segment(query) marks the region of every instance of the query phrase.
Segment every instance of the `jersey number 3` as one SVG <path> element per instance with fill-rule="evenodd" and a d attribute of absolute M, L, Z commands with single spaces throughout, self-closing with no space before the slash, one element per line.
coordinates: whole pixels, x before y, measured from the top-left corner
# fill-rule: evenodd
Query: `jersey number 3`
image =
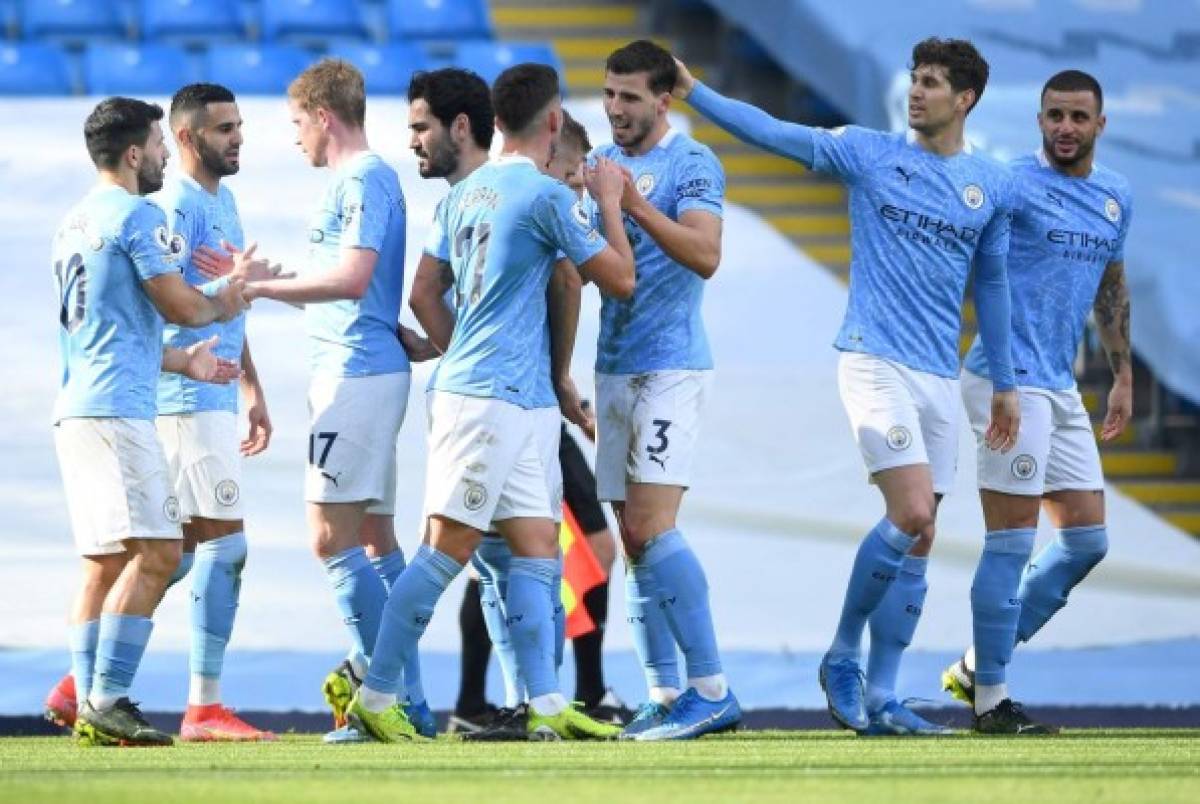
<path fill-rule="evenodd" d="M 68 334 L 74 334 L 83 323 L 86 305 L 86 268 L 81 254 L 75 252 L 64 262 L 60 260 L 56 262 L 54 268 L 60 301 L 59 321 Z"/>

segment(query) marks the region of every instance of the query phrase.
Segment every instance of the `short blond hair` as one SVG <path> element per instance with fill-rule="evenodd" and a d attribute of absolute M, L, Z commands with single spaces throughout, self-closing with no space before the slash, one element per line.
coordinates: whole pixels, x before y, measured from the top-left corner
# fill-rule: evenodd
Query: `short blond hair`
<path fill-rule="evenodd" d="M 307 112 L 311 114 L 319 108 L 324 108 L 333 113 L 345 124 L 360 128 L 364 127 L 366 102 L 364 79 L 360 71 L 350 63 L 340 59 L 324 58 L 299 74 L 289 85 L 288 94 Z"/>

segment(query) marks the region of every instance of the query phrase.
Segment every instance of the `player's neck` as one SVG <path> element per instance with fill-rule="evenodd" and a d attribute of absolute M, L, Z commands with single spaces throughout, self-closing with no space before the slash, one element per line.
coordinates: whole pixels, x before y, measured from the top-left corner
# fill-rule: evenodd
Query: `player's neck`
<path fill-rule="evenodd" d="M 962 122 L 955 122 L 933 132 L 924 132 L 914 129 L 916 144 L 923 149 L 938 156 L 947 157 L 956 155 L 965 149 L 964 127 Z"/>
<path fill-rule="evenodd" d="M 1086 178 L 1090 176 L 1094 167 L 1094 152 L 1089 154 L 1084 158 L 1068 164 L 1063 164 L 1047 158 L 1047 163 L 1057 172 L 1065 176 L 1073 178 Z"/>
<path fill-rule="evenodd" d="M 633 147 L 621 150 L 627 156 L 641 156 L 647 154 L 657 146 L 667 134 L 670 129 L 669 122 L 665 116 L 656 121 L 655 125 L 643 140 Z"/>
<path fill-rule="evenodd" d="M 540 169 L 550 161 L 551 143 L 549 137 L 540 137 L 532 139 L 505 136 L 500 156 L 522 156 L 531 160 Z"/>
<path fill-rule="evenodd" d="M 184 157 L 182 166 L 185 174 L 199 185 L 207 192 L 211 195 L 216 195 L 219 191 L 220 177 L 213 174 L 208 170 L 204 168 L 202 163 L 191 163 Z"/>
<path fill-rule="evenodd" d="M 106 170 L 100 170 L 98 173 L 98 184 L 103 187 L 112 186 L 120 187 L 124 189 L 132 195 L 139 195 L 137 177 L 134 173 L 127 171 L 122 172 Z"/>
<path fill-rule="evenodd" d="M 326 164 L 335 171 L 363 152 L 369 150 L 365 129 L 357 129 L 345 128 L 339 135 L 330 138 L 326 151 Z"/>
<path fill-rule="evenodd" d="M 468 176 L 488 160 L 490 154 L 480 149 L 472 149 L 472 151 L 461 153 L 457 169 L 446 177 L 449 184 L 453 186 Z"/>

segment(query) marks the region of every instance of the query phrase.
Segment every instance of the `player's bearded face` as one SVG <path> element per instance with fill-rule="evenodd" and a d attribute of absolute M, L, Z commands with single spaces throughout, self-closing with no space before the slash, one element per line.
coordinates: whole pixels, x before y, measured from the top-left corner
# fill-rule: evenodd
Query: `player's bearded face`
<path fill-rule="evenodd" d="M 604 93 L 604 108 L 610 124 L 614 143 L 623 148 L 636 148 L 648 137 L 655 125 L 658 115 L 658 104 L 648 85 L 649 75 L 642 73 L 623 75 L 608 73 L 605 80 Z"/>
<path fill-rule="evenodd" d="M 197 153 L 205 169 L 213 175 L 219 177 L 237 174 L 240 167 L 240 147 L 244 141 L 241 131 L 242 121 L 235 104 L 228 103 L 210 105 L 204 127 L 193 131 L 193 136 Z"/>
<path fill-rule="evenodd" d="M 140 151 L 139 160 L 137 164 L 137 178 L 138 192 L 143 195 L 155 192 L 162 188 L 164 181 L 164 171 L 167 158 L 167 151 L 159 123 L 155 122 L 152 127 L 150 135 L 146 144 Z"/>
<path fill-rule="evenodd" d="M 1043 149 L 1048 158 L 1055 163 L 1065 167 L 1074 165 L 1087 158 L 1093 153 L 1096 139 L 1103 130 L 1105 120 L 1098 107 L 1097 99 L 1090 91 L 1068 92 L 1050 90 L 1045 93 L 1038 118 L 1043 138 Z"/>
<path fill-rule="evenodd" d="M 457 171 L 460 158 L 460 148 L 453 142 L 447 130 L 442 129 L 434 136 L 426 137 L 414 151 L 419 161 L 419 173 L 424 178 L 446 177 Z"/>

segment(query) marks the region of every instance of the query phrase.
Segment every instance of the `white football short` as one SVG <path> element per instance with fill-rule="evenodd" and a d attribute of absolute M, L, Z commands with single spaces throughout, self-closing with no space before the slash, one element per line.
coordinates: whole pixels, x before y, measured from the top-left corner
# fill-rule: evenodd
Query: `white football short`
<path fill-rule="evenodd" d="M 1025 387 L 1020 388 L 1021 425 L 1016 445 L 1005 454 L 989 449 L 982 439 L 990 421 L 991 381 L 964 370 L 961 379 L 963 401 L 977 442 L 978 485 L 982 489 L 1017 495 L 1040 496 L 1046 492 L 1069 490 L 1103 490 L 1104 482 L 1098 448 L 1090 417 L 1076 389 L 1056 391 Z"/>
<path fill-rule="evenodd" d="M 699 435 L 703 407 L 713 371 L 668 370 L 628 375 L 596 374 L 598 444 L 596 462 L 597 495 L 601 501 L 625 501 L 627 483 L 640 483 L 688 487 Z"/>
<path fill-rule="evenodd" d="M 535 410 L 527 410 L 501 400 L 469 396 L 432 390 L 429 397 L 430 427 L 424 508 L 426 515 L 440 515 L 487 533 L 492 523 L 518 517 L 555 519 L 544 460 L 548 448 L 539 432 L 544 427 Z"/>
<path fill-rule="evenodd" d="M 316 503 L 370 502 L 367 513 L 385 515 L 394 514 L 396 487 L 396 442 L 406 412 L 411 376 L 407 371 L 358 377 L 314 375 L 308 397 L 310 419 L 305 500 Z"/>
<path fill-rule="evenodd" d="M 122 541 L 129 539 L 182 539 L 179 503 L 174 493 L 166 460 L 152 421 L 121 418 L 68 418 L 60 421 L 54 428 L 54 438 L 75 542 L 81 557 L 124 553 Z"/>
<path fill-rule="evenodd" d="M 539 455 L 544 470 L 547 495 L 554 520 L 559 523 L 562 519 L 563 487 L 563 477 L 561 463 L 559 459 L 559 449 L 562 430 L 562 417 L 559 407 L 538 408 L 528 411 L 533 415 L 539 448 Z"/>
<path fill-rule="evenodd" d="M 241 496 L 241 459 L 237 414 L 226 411 L 202 411 L 197 413 L 159 416 L 154 423 L 163 448 L 179 502 L 183 521 L 196 517 L 218 520 L 240 520 L 244 518 Z"/>
<path fill-rule="evenodd" d="M 929 465 L 934 493 L 947 494 L 953 489 L 957 463 L 957 438 L 960 406 L 958 380 L 912 369 L 882 357 L 856 352 L 842 352 L 839 357 L 838 372 L 839 393 L 856 441 L 870 475 L 901 466 L 924 464 Z"/>

